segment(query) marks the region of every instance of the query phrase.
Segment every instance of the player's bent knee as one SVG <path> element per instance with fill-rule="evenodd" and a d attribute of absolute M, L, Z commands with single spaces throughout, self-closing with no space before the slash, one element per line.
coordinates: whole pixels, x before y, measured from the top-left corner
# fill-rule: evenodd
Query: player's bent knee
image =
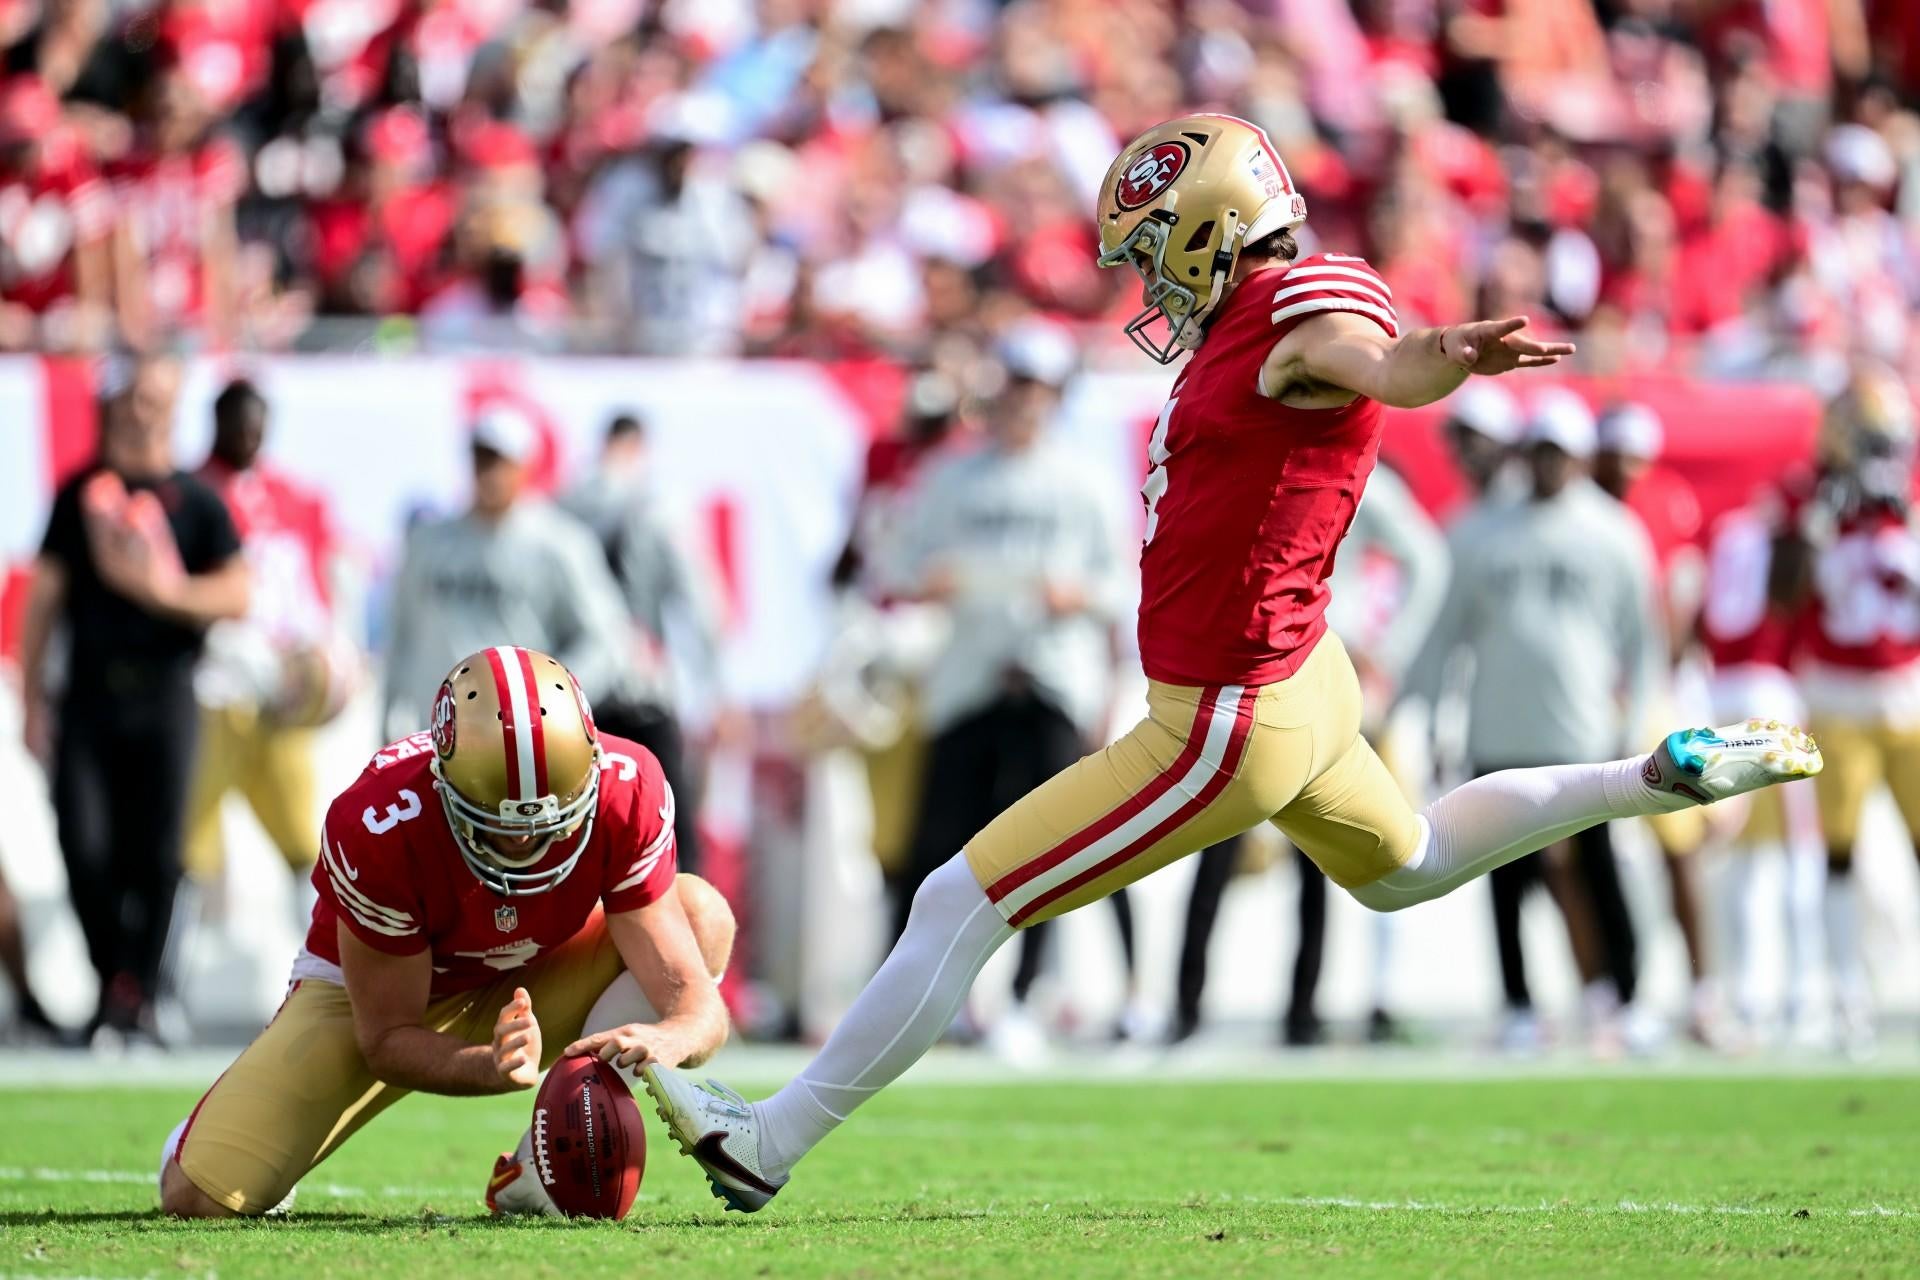
<path fill-rule="evenodd" d="M 197 1186 L 176 1163 L 170 1162 L 163 1171 L 160 1188 L 160 1205 L 162 1213 L 171 1217 L 186 1219 L 228 1218 L 238 1216 L 235 1211 L 215 1201 Z"/>
<path fill-rule="evenodd" d="M 1347 891 L 1356 902 L 1374 912 L 1385 913 L 1397 912 L 1427 900 L 1425 896 L 1409 891 L 1391 888 L 1380 881 L 1375 881 L 1368 884 L 1349 887 Z"/>
<path fill-rule="evenodd" d="M 952 919 L 958 911 L 962 916 L 986 896 L 965 855 L 961 852 L 938 867 L 923 880 L 914 894 L 910 908 L 908 928 L 924 917 L 942 920 Z"/>
<path fill-rule="evenodd" d="M 708 881 L 690 873 L 681 873 L 676 877 L 675 889 L 689 922 L 709 973 L 717 978 L 725 972 L 729 964 L 736 930 L 736 920 L 728 902 Z"/>

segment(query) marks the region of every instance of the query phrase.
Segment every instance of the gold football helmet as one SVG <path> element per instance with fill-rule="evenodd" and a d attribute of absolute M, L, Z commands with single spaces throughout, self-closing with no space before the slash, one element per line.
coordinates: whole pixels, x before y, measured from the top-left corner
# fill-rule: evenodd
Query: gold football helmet
<path fill-rule="evenodd" d="M 435 698 L 430 729 L 435 787 L 465 863 L 484 884 L 503 897 L 551 891 L 573 870 L 590 838 L 600 782 L 600 745 L 588 705 L 573 675 L 553 657 L 528 649 L 504 646 L 480 651 L 454 665 Z M 571 855 L 554 866 L 534 870 L 553 846 L 577 832 L 582 834 Z"/>
<path fill-rule="evenodd" d="M 1843 508 L 1865 503 L 1890 504 L 1904 509 L 1911 493 L 1916 447 L 1915 411 L 1913 398 L 1897 373 L 1885 365 L 1865 361 L 1856 365 L 1845 389 L 1825 408 L 1817 448 L 1817 459 L 1829 490 L 1839 495 L 1838 503 Z"/>
<path fill-rule="evenodd" d="M 1163 365 L 1201 343 L 1206 318 L 1217 307 L 1244 246 L 1305 222 L 1307 207 L 1265 131 L 1244 120 L 1227 115 L 1197 114 L 1170 120 L 1137 137 L 1119 154 L 1103 180 L 1098 211 L 1101 267 L 1132 266 L 1144 280 L 1143 308 L 1125 328 L 1135 344 Z M 1147 330 L 1160 318 L 1168 325 L 1164 339 L 1156 342 Z"/>
<path fill-rule="evenodd" d="M 1830 469 L 1853 468 L 1878 458 L 1913 455 L 1915 441 L 1914 402 L 1898 375 L 1892 369 L 1876 363 L 1862 362 L 1855 367 L 1845 389 L 1825 407 L 1818 445 L 1820 464 Z"/>

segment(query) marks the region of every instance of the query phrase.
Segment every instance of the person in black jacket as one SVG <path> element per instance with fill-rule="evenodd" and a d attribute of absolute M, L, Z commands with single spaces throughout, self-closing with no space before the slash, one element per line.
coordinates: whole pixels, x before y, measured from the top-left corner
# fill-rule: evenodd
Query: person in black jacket
<path fill-rule="evenodd" d="M 191 676 L 209 624 L 245 613 L 249 588 L 237 532 L 221 499 L 174 464 L 171 439 L 180 368 L 169 359 L 146 359 L 103 401 L 99 459 L 60 487 L 36 564 L 24 622 L 22 655 L 28 748 L 50 763 L 58 830 L 75 906 L 102 989 L 90 1029 L 157 1039 L 153 1011 L 181 865 L 183 818 L 197 722 Z M 57 623 L 67 636 L 66 680 L 56 704 L 50 701 L 48 650 Z"/>

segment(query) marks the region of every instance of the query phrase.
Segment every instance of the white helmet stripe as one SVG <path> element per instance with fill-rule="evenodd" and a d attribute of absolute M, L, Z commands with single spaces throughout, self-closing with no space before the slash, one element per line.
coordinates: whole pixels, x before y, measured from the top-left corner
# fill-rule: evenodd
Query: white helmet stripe
<path fill-rule="evenodd" d="M 508 699 L 508 714 L 513 724 L 512 747 L 517 753 L 517 777 L 520 791 L 512 798 L 525 801 L 537 799 L 536 766 L 529 694 L 518 653 L 508 647 L 496 647 L 493 651 L 498 660 Z"/>

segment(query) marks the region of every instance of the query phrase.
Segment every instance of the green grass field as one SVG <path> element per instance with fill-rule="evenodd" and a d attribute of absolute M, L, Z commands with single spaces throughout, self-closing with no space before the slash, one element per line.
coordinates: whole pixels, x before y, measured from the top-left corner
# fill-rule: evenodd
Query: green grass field
<path fill-rule="evenodd" d="M 883 1096 L 817 1153 L 779 1202 L 755 1218 L 723 1214 L 692 1166 L 667 1145 L 649 1109 L 651 1162 L 638 1206 L 625 1224 L 489 1221 L 477 1200 L 493 1155 L 518 1135 L 528 1099 L 409 1099 L 308 1179 L 293 1217 L 238 1224 L 177 1224 L 153 1214 L 150 1173 L 160 1136 L 194 1099 L 191 1089 L 9 1088 L 0 1096 L 0 1276 L 352 1276 L 366 1280 L 427 1274 L 816 1276 L 1423 1275 L 1920 1275 L 1920 1083 L 1911 1077 L 1665 1078 L 1614 1076 L 1440 1083 L 1379 1080 L 907 1086 Z"/>

